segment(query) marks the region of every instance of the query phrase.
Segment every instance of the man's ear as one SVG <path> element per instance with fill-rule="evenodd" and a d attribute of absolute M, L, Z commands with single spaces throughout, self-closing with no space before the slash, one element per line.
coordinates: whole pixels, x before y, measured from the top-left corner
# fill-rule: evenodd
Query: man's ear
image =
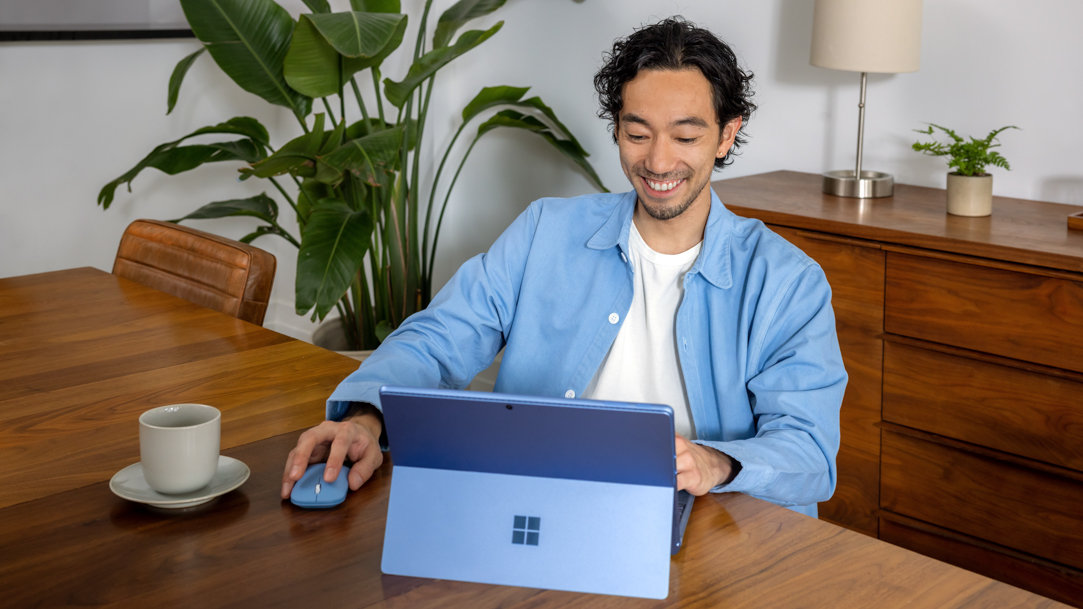
<path fill-rule="evenodd" d="M 718 150 L 716 154 L 716 158 L 721 158 L 727 155 L 733 144 L 742 124 L 743 120 L 741 117 L 736 117 L 723 125 Z"/>

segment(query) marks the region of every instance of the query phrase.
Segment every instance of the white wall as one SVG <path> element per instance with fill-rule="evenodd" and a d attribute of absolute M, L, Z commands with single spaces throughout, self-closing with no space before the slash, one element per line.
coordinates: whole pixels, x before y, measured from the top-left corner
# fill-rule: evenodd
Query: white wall
<path fill-rule="evenodd" d="M 250 194 L 252 185 L 235 183 L 231 166 L 175 178 L 149 172 L 137 179 L 132 195 L 122 190 L 108 212 L 95 207 L 97 191 L 159 143 L 241 113 L 263 119 L 278 143 L 295 134 L 291 117 L 234 88 L 205 56 L 193 69 L 174 115 L 164 115 L 167 79 L 174 64 L 197 47 L 193 40 L 0 43 L 0 277 L 86 265 L 109 270 L 121 230 L 135 217 L 173 218 L 211 200 Z M 607 185 L 616 191 L 627 188 L 606 125 L 597 117 L 592 77 L 613 40 L 642 24 L 680 13 L 726 38 L 756 77 L 758 111 L 747 126 L 750 140 L 740 158 L 718 178 L 783 169 L 817 172 L 853 166 L 859 76 L 808 65 L 812 4 L 811 0 L 582 0 L 511 0 L 488 22 L 505 19 L 503 31 L 446 71 L 438 86 L 436 146 L 445 142 L 458 110 L 482 85 L 527 85 L 551 105 L 580 138 Z M 996 170 L 995 188 L 998 195 L 1083 204 L 1083 158 L 1077 142 L 1083 133 L 1083 38 L 1075 32 L 1083 21 L 1083 5 L 1073 0 L 1036 0 L 1029 3 L 980 0 L 926 0 L 921 69 L 911 74 L 869 76 L 864 167 L 893 173 L 899 182 L 942 187 L 944 162 L 911 152 L 912 130 L 934 121 L 976 136 L 1008 123 L 1021 126 L 1001 137 L 1012 171 Z M 588 182 L 543 145 L 520 133 L 498 131 L 477 147 L 457 187 L 442 234 L 437 279 L 441 283 L 463 259 L 482 250 L 531 199 L 547 195 L 567 196 L 590 190 Z M 293 249 L 277 239 L 264 238 L 256 242 L 278 256 L 280 268 L 266 325 L 296 336 L 307 336 L 308 322 L 292 313 Z M 246 233 L 245 221 L 194 224 L 236 237 Z M 418 7 L 421 0 L 404 0 L 404 6 Z"/>

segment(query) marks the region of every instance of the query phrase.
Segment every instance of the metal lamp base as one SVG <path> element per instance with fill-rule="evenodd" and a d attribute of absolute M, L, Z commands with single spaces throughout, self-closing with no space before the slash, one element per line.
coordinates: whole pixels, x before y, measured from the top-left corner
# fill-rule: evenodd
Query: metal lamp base
<path fill-rule="evenodd" d="M 855 179 L 855 170 L 838 170 L 823 173 L 823 192 L 832 195 L 845 197 L 864 198 L 880 198 L 893 196 L 893 178 L 890 174 L 874 171 L 861 171 L 860 179 Z"/>

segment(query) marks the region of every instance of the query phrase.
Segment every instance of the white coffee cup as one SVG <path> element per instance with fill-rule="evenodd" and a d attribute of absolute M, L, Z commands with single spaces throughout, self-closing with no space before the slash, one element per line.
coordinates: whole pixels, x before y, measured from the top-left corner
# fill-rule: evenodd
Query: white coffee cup
<path fill-rule="evenodd" d="M 162 494 L 183 494 L 195 491 L 208 485 L 216 472 L 220 449 L 220 432 L 221 412 L 215 407 L 199 404 L 175 404 L 155 408 L 144 412 L 139 418 L 140 458 L 144 477 L 151 488 Z"/>

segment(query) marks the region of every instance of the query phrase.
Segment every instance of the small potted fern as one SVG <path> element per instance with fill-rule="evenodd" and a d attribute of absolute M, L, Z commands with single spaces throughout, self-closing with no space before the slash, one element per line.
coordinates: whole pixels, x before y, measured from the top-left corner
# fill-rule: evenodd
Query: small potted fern
<path fill-rule="evenodd" d="M 987 216 L 991 214 L 992 202 L 992 175 L 986 172 L 986 165 L 1010 170 L 1009 162 L 995 148 L 999 146 L 997 136 L 1006 129 L 1019 129 L 1011 125 L 992 130 L 983 140 L 974 137 L 964 138 L 951 129 L 930 123 L 926 129 L 914 131 L 926 135 L 934 135 L 937 129 L 948 137 L 950 141 L 919 141 L 912 144 L 913 150 L 932 156 L 949 156 L 948 164 L 954 171 L 949 172 L 947 178 L 947 210 L 949 214 L 964 216 Z"/>

